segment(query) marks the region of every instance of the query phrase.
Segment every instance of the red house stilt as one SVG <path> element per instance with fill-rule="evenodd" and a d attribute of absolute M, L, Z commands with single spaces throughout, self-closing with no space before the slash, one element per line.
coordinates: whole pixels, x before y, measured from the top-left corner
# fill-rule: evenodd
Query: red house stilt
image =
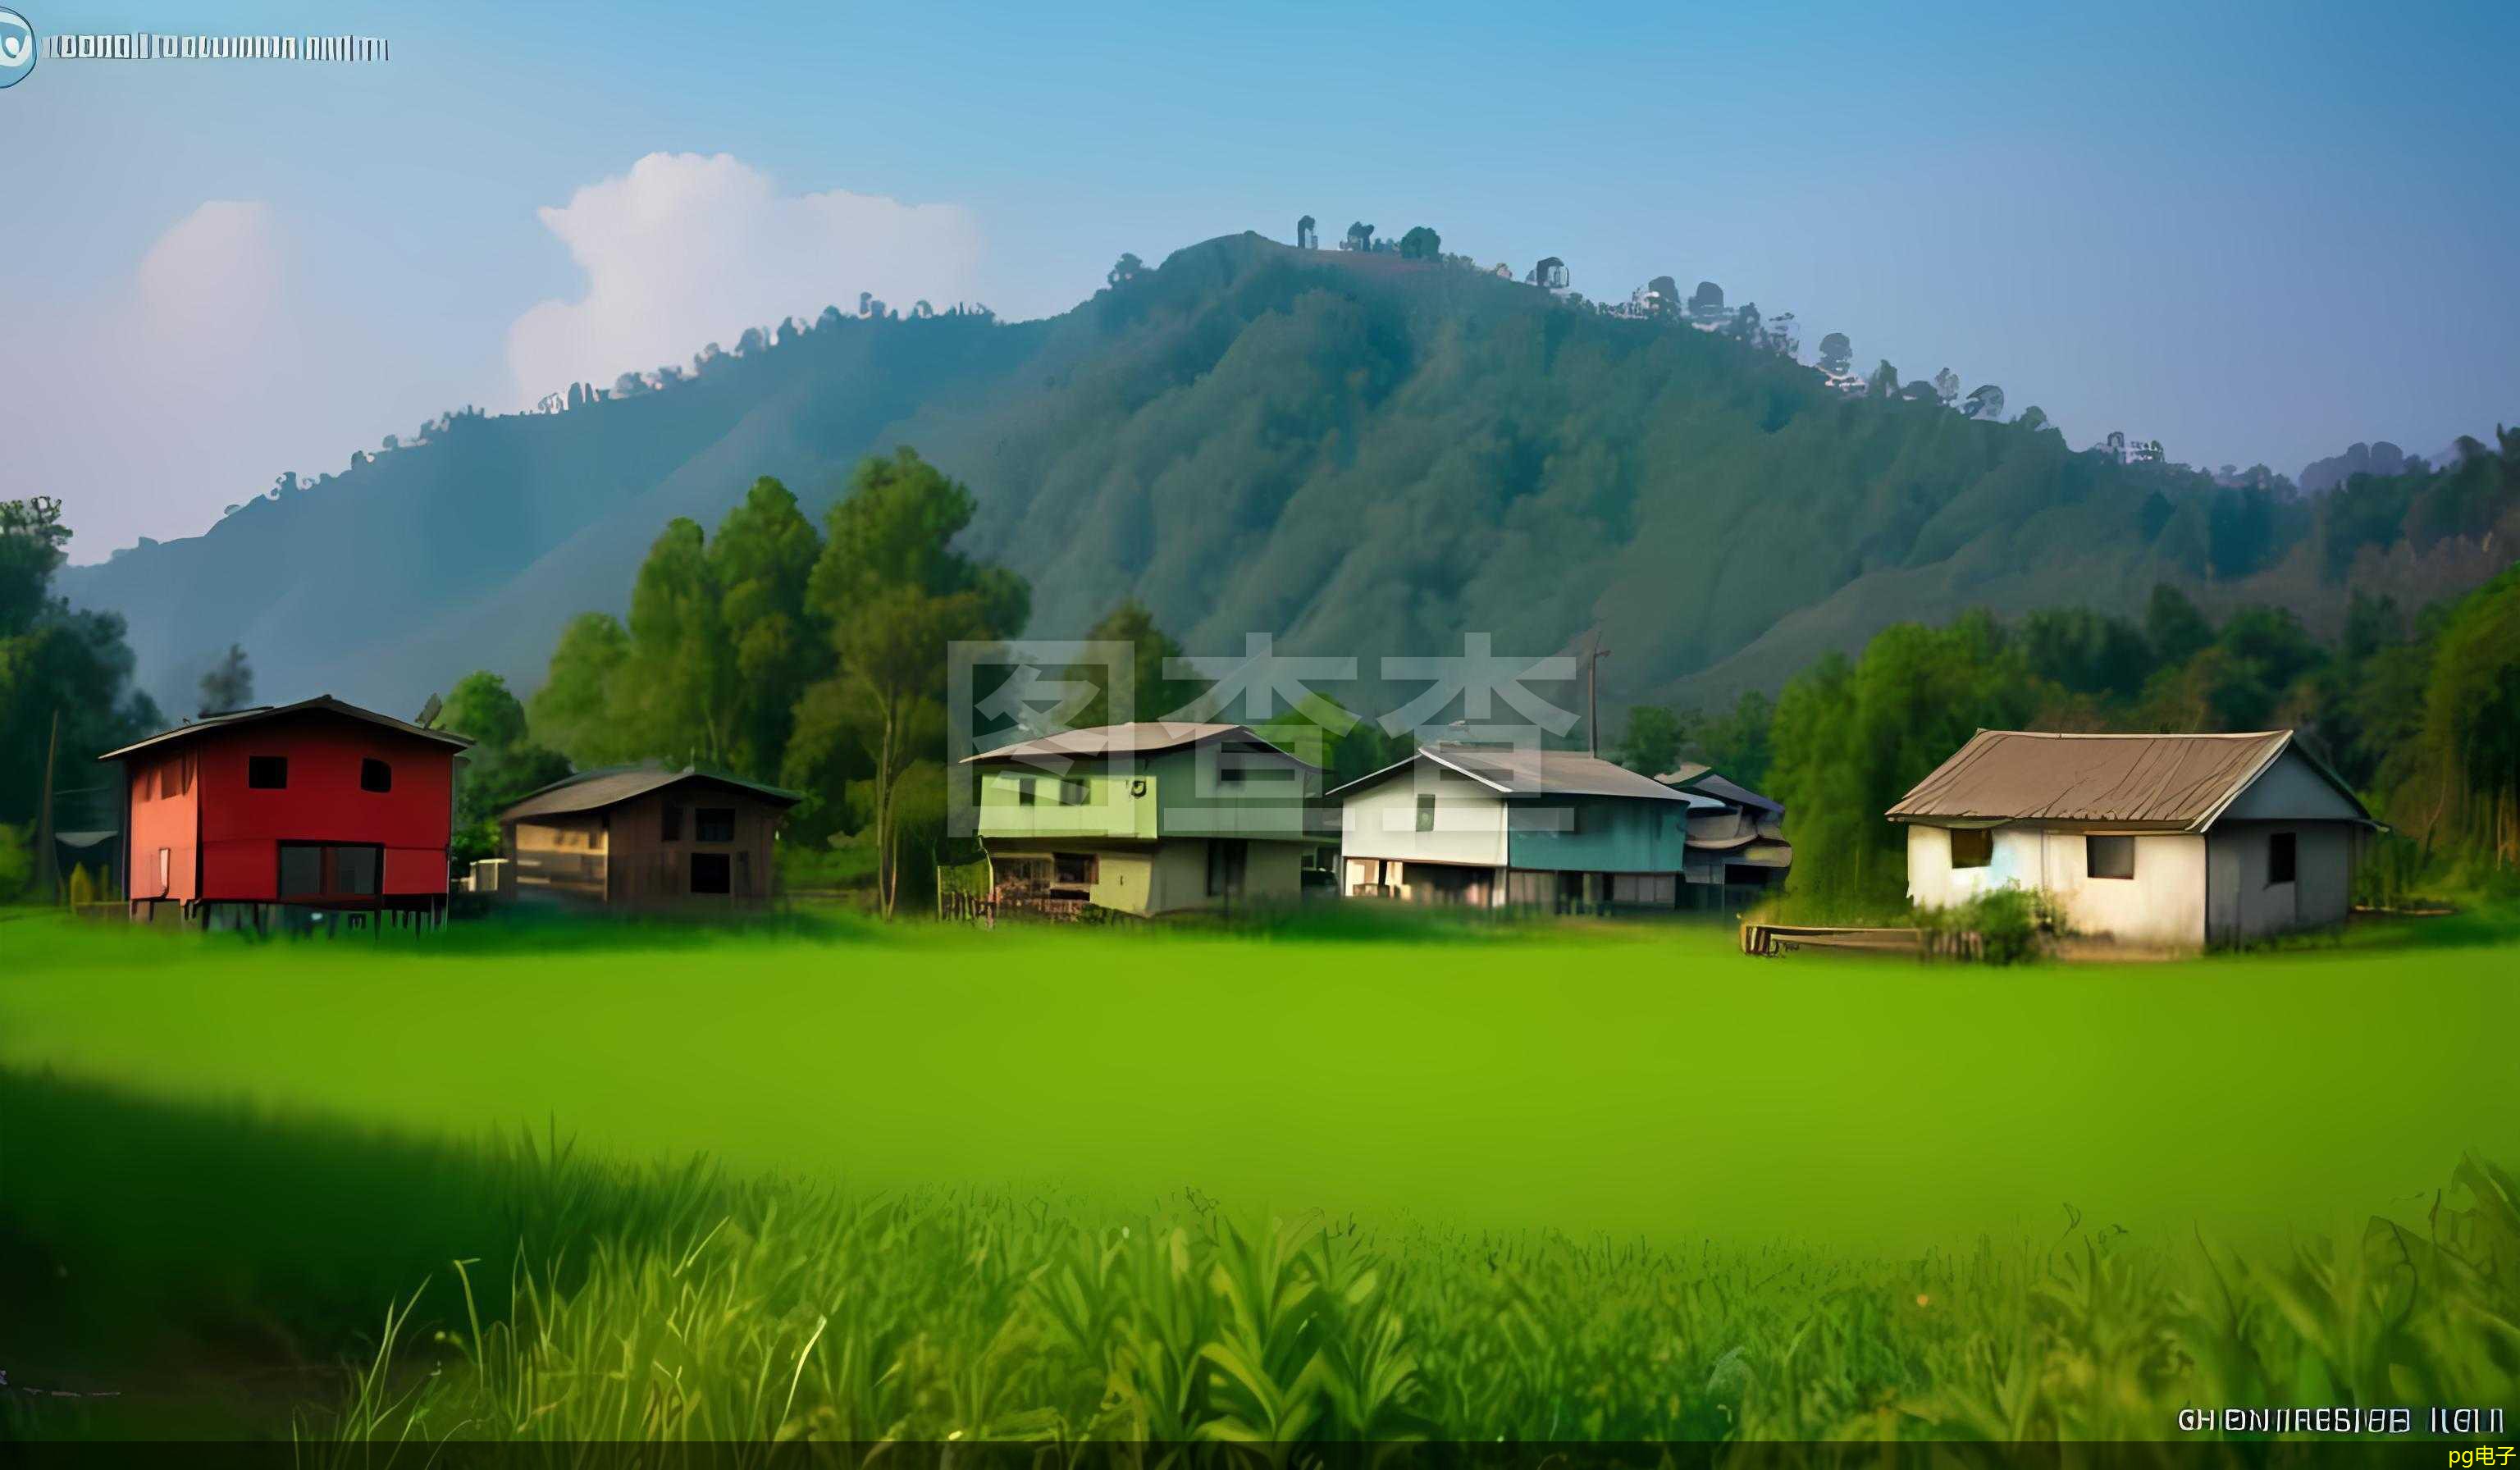
<path fill-rule="evenodd" d="M 227 712 L 193 721 L 98 757 L 122 763 L 128 779 L 124 833 L 128 906 L 133 916 L 155 920 L 164 905 L 190 920 L 268 924 L 275 909 L 352 913 L 354 925 L 387 913 L 409 921 L 443 919 L 448 890 L 448 850 L 453 822 L 454 759 L 472 742 L 463 736 L 397 720 L 325 695 L 287 705 Z"/>

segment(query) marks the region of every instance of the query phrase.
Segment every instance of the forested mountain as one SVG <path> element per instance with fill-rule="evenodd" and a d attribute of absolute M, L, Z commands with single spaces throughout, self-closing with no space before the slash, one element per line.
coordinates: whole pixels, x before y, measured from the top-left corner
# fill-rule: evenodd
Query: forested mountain
<path fill-rule="evenodd" d="M 1593 314 L 1542 290 L 1443 262 L 1286 248 L 1246 234 L 1189 247 L 1052 320 L 1008 326 L 980 317 L 858 320 L 832 313 L 666 387 L 546 415 L 453 418 L 428 436 L 315 485 L 254 500 L 201 538 L 143 547 L 59 578 L 73 601 L 126 613 L 143 684 L 176 706 L 209 659 L 242 642 L 268 696 L 329 691 L 399 712 L 477 667 L 531 688 L 570 615 L 624 604 L 639 559 L 674 515 L 714 523 L 761 474 L 782 478 L 818 517 L 855 460 L 907 443 L 972 490 L 979 509 L 966 542 L 1032 582 L 1032 636 L 1072 638 L 1131 595 L 1193 651 L 1238 651 L 1245 631 L 1273 632 L 1282 650 L 1357 654 L 1460 651 L 1464 632 L 1491 632 L 1499 651 L 1547 653 L 1597 628 L 1610 646 L 1603 699 L 1706 700 L 1778 684 L 1822 650 L 1854 648 L 1890 621 L 2077 602 L 2132 613 L 2163 580 L 2192 589 L 2207 606 L 2273 601 L 2318 624 L 2341 615 L 2347 582 L 2420 602 L 2479 583 L 2509 558 L 2510 493 L 2452 494 L 2415 473 L 2315 501 L 2074 451 L 2031 410 L 2013 423 L 1972 420 L 1928 399 L 1846 397 L 1811 369 L 1719 334 Z"/>

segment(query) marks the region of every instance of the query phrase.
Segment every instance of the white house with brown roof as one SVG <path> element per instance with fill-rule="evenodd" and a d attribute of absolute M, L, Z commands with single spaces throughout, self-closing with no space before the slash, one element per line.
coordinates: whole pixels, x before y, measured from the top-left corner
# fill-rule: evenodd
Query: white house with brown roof
<path fill-rule="evenodd" d="M 2007 886 L 2050 894 L 2073 930 L 2136 944 L 2191 948 L 2236 944 L 2286 931 L 2339 923 L 2349 913 L 2354 870 L 2367 833 L 2377 826 L 2349 786 L 2302 749 L 2290 731 L 2223 735 L 2096 735 L 1983 730 L 1888 811 L 1888 818 L 1908 827 L 1909 897 L 1920 907 L 1948 907 Z"/>

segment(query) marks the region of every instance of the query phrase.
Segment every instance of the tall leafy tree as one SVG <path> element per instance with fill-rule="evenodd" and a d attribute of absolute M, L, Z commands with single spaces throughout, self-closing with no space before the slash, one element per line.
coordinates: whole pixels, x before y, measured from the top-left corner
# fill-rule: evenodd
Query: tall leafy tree
<path fill-rule="evenodd" d="M 1133 598 L 1108 611 L 1087 635 L 1088 640 L 1129 645 L 1130 665 L 1128 708 L 1114 709 L 1111 673 L 1100 663 L 1070 665 L 1061 676 L 1067 682 L 1090 684 L 1097 690 L 1091 701 L 1074 716 L 1071 723 L 1081 728 L 1119 722 L 1169 719 L 1207 690 L 1210 682 L 1195 678 L 1174 678 L 1166 673 L 1166 662 L 1184 657 L 1183 646 L 1157 626 L 1150 611 Z"/>
<path fill-rule="evenodd" d="M 899 897 L 896 787 L 904 772 L 942 735 L 941 709 L 953 643 L 1004 639 L 1019 632 L 1029 612 L 1029 592 L 1022 580 L 1000 566 L 976 562 L 952 545 L 974 513 L 971 494 L 904 446 L 890 458 L 871 457 L 857 466 L 846 493 L 832 511 L 824 551 L 809 581 L 809 602 L 830 623 L 841 686 L 864 708 L 872 758 L 873 834 L 878 856 L 878 889 L 884 913 L 892 913 Z"/>
<path fill-rule="evenodd" d="M 566 624 L 551 658 L 545 682 L 529 703 L 529 724 L 538 740 L 560 750 L 581 767 L 605 766 L 631 759 L 638 742 L 618 711 L 628 703 L 628 694 L 616 692 L 629 665 L 630 636 L 619 620 L 607 613 L 587 612 Z"/>
<path fill-rule="evenodd" d="M 2423 740 L 2452 800 L 2455 827 L 2473 850 L 2498 869 L 2520 866 L 2520 571 L 2507 571 L 2460 604 L 2440 635 L 2424 702 Z"/>
<path fill-rule="evenodd" d="M 246 652 L 241 645 L 232 644 L 224 655 L 199 681 L 200 712 L 203 715 L 242 708 L 251 705 L 253 698 L 253 675 Z"/>
<path fill-rule="evenodd" d="M 1683 720 L 1682 754 L 1707 765 L 1736 782 L 1755 789 L 1763 789 L 1772 764 L 1771 731 L 1775 707 L 1767 695 L 1753 689 L 1742 693 L 1732 709 L 1711 714 L 1691 714 Z"/>
<path fill-rule="evenodd" d="M 1833 654 L 1788 684 L 1778 705 L 1774 724 L 1775 761 L 1769 788 L 1789 810 L 1797 855 L 1789 882 L 1795 892 L 1830 904 L 1883 907 L 1898 904 L 1904 887 L 1904 832 L 1881 818 L 1884 811 L 1979 729 L 2018 725 L 2034 707 L 2033 680 L 2000 626 L 1984 613 L 1972 613 L 1944 629 L 1899 624 L 1875 637 L 1855 663 Z"/>
<path fill-rule="evenodd" d="M 793 725 L 795 708 L 806 688 L 829 671 L 832 656 L 829 636 L 806 606 L 806 589 L 822 551 L 822 540 L 784 483 L 765 476 L 751 486 L 743 502 L 729 512 L 708 548 L 709 566 L 721 599 L 720 621 L 730 642 L 733 666 L 730 767 L 755 780 L 777 780 Z"/>
<path fill-rule="evenodd" d="M 50 590 L 53 576 L 64 560 L 70 530 L 61 523 L 59 500 L 38 497 L 0 502 L 0 824 L 35 822 L 49 751 L 55 772 L 85 771 L 94 755 L 157 728 L 163 722 L 154 703 L 131 688 L 133 657 L 124 640 L 125 624 L 119 615 L 72 609 Z M 54 818 L 86 824 L 112 821 L 110 792 L 83 792 L 84 807 L 63 799 L 57 782 Z M 43 854 L 35 853 L 36 870 L 44 870 Z"/>
<path fill-rule="evenodd" d="M 477 670 L 459 681 L 447 694 L 438 724 L 442 728 L 476 741 L 459 765 L 454 831 L 449 860 L 459 865 L 499 854 L 501 847 L 497 814 L 523 796 L 571 774 L 568 762 L 560 753 L 529 739 L 526 712 L 499 675 Z"/>
<path fill-rule="evenodd" d="M 2174 585 L 2157 583 L 2148 601 L 2143 628 L 2155 660 L 2164 665 L 2180 664 L 2212 644 L 2214 636 L 2212 626 L 2191 599 Z"/>
<path fill-rule="evenodd" d="M 698 523 L 677 516 L 652 547 L 633 587 L 629 623 L 630 648 L 625 677 L 614 692 L 628 695 L 630 724 L 642 755 L 659 757 L 674 763 L 723 765 L 734 742 L 736 661 L 723 619 L 720 591 Z"/>
<path fill-rule="evenodd" d="M 1673 770 L 1678 765 L 1683 733 L 1681 718 L 1672 710 L 1662 706 L 1640 704 L 1630 709 L 1625 730 L 1612 755 L 1621 766 L 1647 776 L 1660 776 Z"/>

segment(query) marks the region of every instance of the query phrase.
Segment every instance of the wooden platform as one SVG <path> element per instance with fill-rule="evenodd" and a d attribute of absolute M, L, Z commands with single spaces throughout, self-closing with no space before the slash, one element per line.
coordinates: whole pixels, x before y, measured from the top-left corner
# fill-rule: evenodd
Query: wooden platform
<path fill-rule="evenodd" d="M 1925 933 L 1918 928 L 1888 927 L 1806 926 L 1752 922 L 1741 925 L 1741 950 L 1746 956 L 1773 957 L 1807 949 L 1914 957 L 1925 952 Z"/>

